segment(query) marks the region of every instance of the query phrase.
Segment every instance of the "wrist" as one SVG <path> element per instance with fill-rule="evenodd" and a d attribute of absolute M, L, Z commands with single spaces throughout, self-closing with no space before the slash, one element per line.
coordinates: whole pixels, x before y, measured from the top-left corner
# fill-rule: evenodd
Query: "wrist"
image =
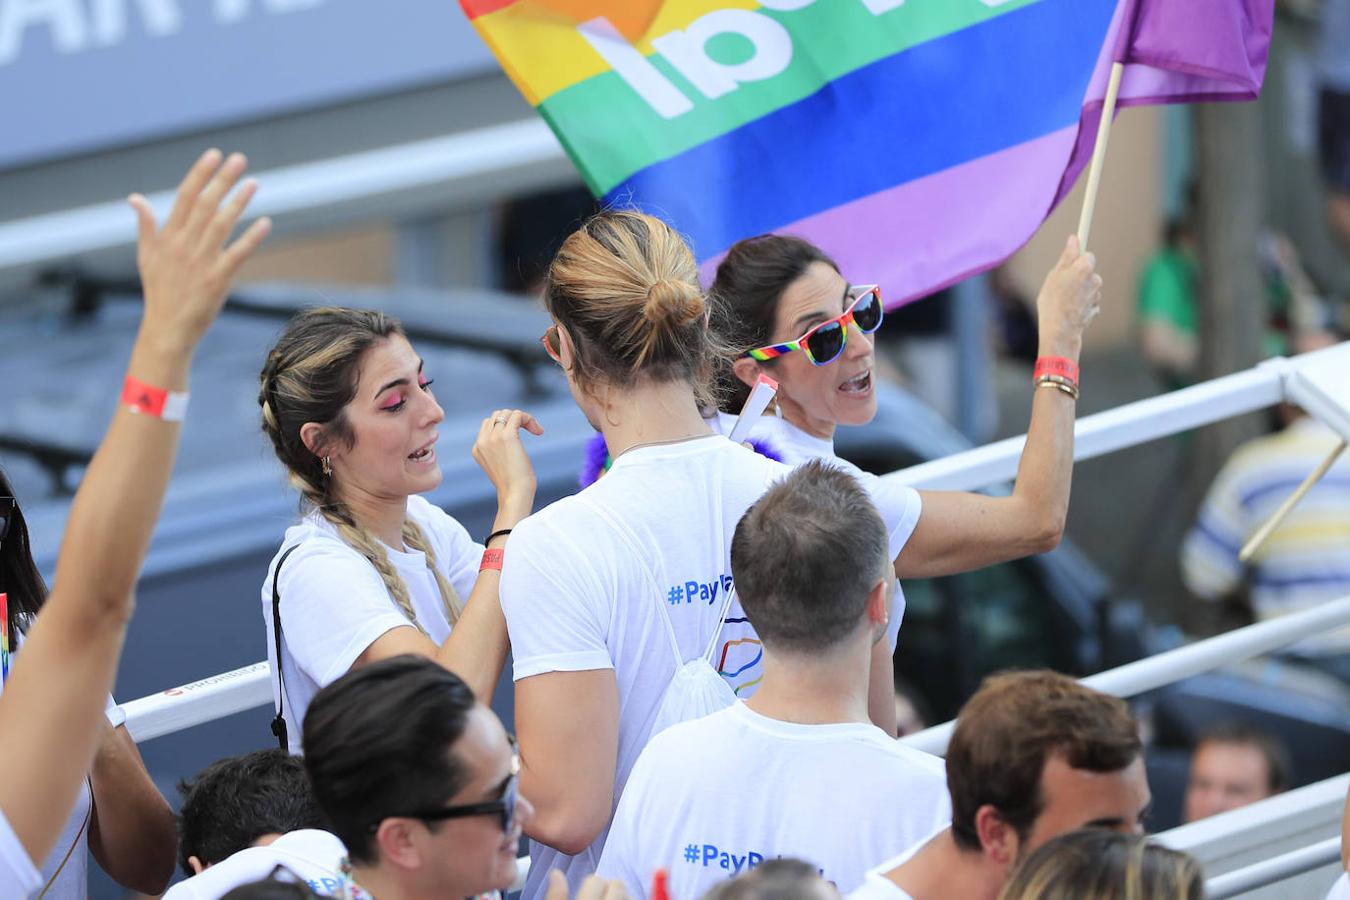
<path fill-rule="evenodd" d="M 495 531 L 514 527 L 517 523 L 532 513 L 533 498 L 532 494 L 524 496 L 516 495 L 504 496 L 499 499 L 497 515 L 492 530 Z"/>
<path fill-rule="evenodd" d="M 1038 357 L 1063 357 L 1077 364 L 1081 355 L 1082 341 L 1081 336 L 1051 335 L 1041 335 L 1038 345 Z"/>

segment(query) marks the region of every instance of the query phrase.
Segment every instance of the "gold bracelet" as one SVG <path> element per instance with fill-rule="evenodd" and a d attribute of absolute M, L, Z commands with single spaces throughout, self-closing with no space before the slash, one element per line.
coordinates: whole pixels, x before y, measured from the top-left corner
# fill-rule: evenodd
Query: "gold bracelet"
<path fill-rule="evenodd" d="M 1051 374 L 1044 374 L 1036 379 L 1035 386 L 1039 388 L 1045 386 L 1052 386 L 1076 401 L 1079 397 L 1078 387 L 1070 380 L 1062 376 Z"/>

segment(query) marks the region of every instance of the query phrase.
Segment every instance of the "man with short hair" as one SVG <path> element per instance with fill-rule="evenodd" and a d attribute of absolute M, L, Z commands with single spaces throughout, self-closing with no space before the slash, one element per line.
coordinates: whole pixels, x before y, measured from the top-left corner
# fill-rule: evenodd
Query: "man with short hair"
<path fill-rule="evenodd" d="M 534 810 L 516 791 L 518 762 L 512 742 L 493 712 L 475 699 L 469 687 L 458 677 L 425 657 L 403 654 L 354 669 L 318 692 L 307 710 L 303 730 L 304 763 L 316 798 L 330 827 L 347 848 L 342 894 L 382 900 L 423 900 L 484 895 L 506 890 L 515 881 L 517 849 L 522 828 Z"/>
<path fill-rule="evenodd" d="M 1063 833 L 1085 827 L 1100 827 L 1139 834 L 1150 797 L 1137 725 L 1123 701 L 1091 690 L 1065 676 L 1045 670 L 992 675 L 963 707 L 949 745 L 946 763 L 953 823 L 915 851 L 890 860 L 870 872 L 864 885 L 850 895 L 850 900 L 995 900 L 1016 863 L 1042 844 Z"/>
<path fill-rule="evenodd" d="M 1287 751 L 1279 741 L 1268 733 L 1242 723 L 1226 723 L 1207 731 L 1197 744 L 1192 757 L 1184 805 L 1184 821 L 1191 822 L 1250 804 L 1282 792 L 1290 786 L 1291 765 Z"/>
<path fill-rule="evenodd" d="M 322 816 L 311 791 L 302 760 L 276 748 L 218 760 L 200 772 L 191 782 L 183 781 L 179 787 L 183 797 L 179 821 L 179 857 L 183 872 L 191 877 L 169 889 L 164 900 L 215 899 L 233 888 L 270 875 L 279 865 L 318 893 L 330 894 L 338 888 L 339 865 L 346 852 L 338 838 L 321 829 Z"/>
<path fill-rule="evenodd" d="M 694 898 L 726 879 L 780 856 L 801 857 L 844 890 L 859 884 L 869 866 L 922 840 L 950 818 L 941 760 L 905 747 L 870 722 L 868 700 L 873 645 L 885 635 L 894 579 L 883 521 L 852 475 L 817 460 L 800 467 L 764 494 L 739 521 L 731 546 L 731 570 L 741 604 L 763 645 L 764 677 L 754 696 L 703 718 L 681 723 L 655 736 L 640 756 L 624 789 L 597 870 L 602 877 L 620 879 L 634 898 L 646 898 L 655 869 L 667 869 L 671 897 Z"/>

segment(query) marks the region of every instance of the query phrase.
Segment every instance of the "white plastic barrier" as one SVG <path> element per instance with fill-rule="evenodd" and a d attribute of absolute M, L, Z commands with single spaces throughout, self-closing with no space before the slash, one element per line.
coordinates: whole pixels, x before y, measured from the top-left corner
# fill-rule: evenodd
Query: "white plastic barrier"
<path fill-rule="evenodd" d="M 1084 684 L 1102 692 L 1122 697 L 1132 697 L 1207 671 L 1269 652 L 1309 636 L 1350 624 L 1350 596 L 1318 607 L 1249 626 L 1169 651 L 1082 679 Z M 944 752 L 955 724 L 947 722 L 902 739 L 911 747 L 940 755 Z"/>
<path fill-rule="evenodd" d="M 1257 803 L 1173 829 L 1155 836 L 1159 843 L 1194 856 L 1203 866 L 1209 879 L 1207 897 L 1245 896 L 1249 900 L 1280 900 L 1307 897 L 1321 900 L 1339 872 L 1339 832 L 1350 777 L 1350 773 L 1283 793 Z"/>
<path fill-rule="evenodd" d="M 1293 877 L 1314 871 L 1340 861 L 1340 837 L 1333 837 L 1311 845 L 1294 850 L 1271 859 L 1262 861 L 1234 872 L 1212 878 L 1206 882 L 1206 900 L 1226 900 L 1269 885 L 1280 884 L 1279 890 L 1286 896 L 1291 887 L 1284 882 Z"/>

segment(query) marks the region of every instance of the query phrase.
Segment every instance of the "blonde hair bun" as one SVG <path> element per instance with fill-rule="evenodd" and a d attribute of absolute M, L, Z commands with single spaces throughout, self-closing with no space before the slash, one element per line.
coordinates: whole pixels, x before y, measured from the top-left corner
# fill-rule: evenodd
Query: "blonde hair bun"
<path fill-rule="evenodd" d="M 644 317 L 655 326 L 675 330 L 692 323 L 705 314 L 707 306 L 703 295 L 697 286 L 682 280 L 667 279 L 652 284 L 647 293 L 643 309 Z"/>

